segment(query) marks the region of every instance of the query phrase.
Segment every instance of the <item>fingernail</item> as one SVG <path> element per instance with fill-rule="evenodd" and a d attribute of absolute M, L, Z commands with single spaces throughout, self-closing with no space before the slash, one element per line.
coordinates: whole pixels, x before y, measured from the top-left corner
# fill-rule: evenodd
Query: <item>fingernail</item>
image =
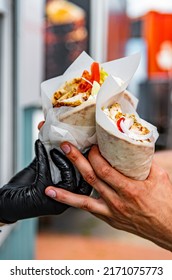
<path fill-rule="evenodd" d="M 52 198 L 55 198 L 56 196 L 56 192 L 54 190 L 50 189 L 47 191 L 46 190 L 46 195 Z"/>
<path fill-rule="evenodd" d="M 70 146 L 67 144 L 63 144 L 65 145 L 61 145 L 62 152 L 63 151 L 65 154 L 69 154 L 71 150 Z"/>

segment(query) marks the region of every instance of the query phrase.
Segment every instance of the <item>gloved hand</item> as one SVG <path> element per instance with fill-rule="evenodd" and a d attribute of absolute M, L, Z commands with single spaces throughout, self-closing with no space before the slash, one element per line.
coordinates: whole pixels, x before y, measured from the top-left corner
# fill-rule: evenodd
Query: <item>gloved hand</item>
<path fill-rule="evenodd" d="M 0 222 L 5 223 L 12 223 L 18 220 L 34 217 L 49 215 L 54 215 L 59 214 L 65 211 L 69 206 L 55 201 L 45 195 L 44 191 L 47 186 L 54 186 L 58 187 L 63 188 L 72 192 L 88 195 L 90 194 L 92 187 L 83 180 L 81 177 L 77 188 L 77 184 L 76 173 L 74 168 L 72 164 L 62 153 L 55 149 L 51 150 L 50 153 L 53 161 L 60 171 L 62 180 L 57 184 L 53 184 L 50 171 L 49 163 L 46 151 L 43 145 L 39 139 L 35 143 L 35 149 L 36 157 L 30 165 L 21 171 L 10 180 L 8 184 L 0 188 Z"/>

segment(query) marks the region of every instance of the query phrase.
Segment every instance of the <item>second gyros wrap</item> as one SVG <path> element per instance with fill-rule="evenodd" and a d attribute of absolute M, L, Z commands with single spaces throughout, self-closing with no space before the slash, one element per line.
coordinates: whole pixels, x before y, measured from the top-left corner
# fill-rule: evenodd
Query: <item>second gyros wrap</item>
<path fill-rule="evenodd" d="M 125 89 L 126 85 L 117 83 L 113 76 L 109 76 L 99 92 L 97 97 L 96 118 L 96 128 L 98 145 L 101 153 L 103 156 L 112 166 L 123 174 L 131 178 L 138 180 L 145 180 L 149 174 L 153 155 L 154 155 L 155 143 L 158 137 L 158 133 L 156 127 L 140 118 L 135 109 L 134 102 L 132 103 L 133 96 L 129 93 L 130 98 L 126 98 L 126 93 Z"/>

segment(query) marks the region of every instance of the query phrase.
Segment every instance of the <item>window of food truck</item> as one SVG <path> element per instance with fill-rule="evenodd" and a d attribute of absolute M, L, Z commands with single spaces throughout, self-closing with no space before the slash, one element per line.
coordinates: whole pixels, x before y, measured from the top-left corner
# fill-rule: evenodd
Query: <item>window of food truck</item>
<path fill-rule="evenodd" d="M 45 0 L 45 22 L 44 26 L 45 52 L 45 80 L 62 74 L 77 57 L 83 50 L 89 52 L 89 35 L 88 31 L 89 27 L 89 13 L 90 1 L 59 1 Z"/>

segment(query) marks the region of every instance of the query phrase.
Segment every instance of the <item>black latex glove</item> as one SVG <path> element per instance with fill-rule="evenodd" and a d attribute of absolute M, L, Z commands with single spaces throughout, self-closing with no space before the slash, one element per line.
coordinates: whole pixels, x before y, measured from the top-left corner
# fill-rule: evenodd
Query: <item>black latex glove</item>
<path fill-rule="evenodd" d="M 54 186 L 58 187 L 77 193 L 89 195 L 91 191 L 92 187 L 84 181 L 82 177 L 80 179 L 77 188 L 77 183 L 75 170 L 72 164 L 62 153 L 55 149 L 51 150 L 50 153 L 53 161 L 60 171 L 62 180 L 57 184 L 53 184 L 50 171 L 49 163 L 46 151 L 43 145 L 39 139 L 35 143 L 35 151 L 36 157 L 30 165 L 21 171 L 10 180 L 4 187 L 0 188 L 0 221 L 3 223 L 12 223 L 18 220 L 34 217 L 49 215 L 54 215 L 59 214 L 65 211 L 69 206 L 61 203 L 57 202 L 45 195 L 45 188 L 48 186 Z"/>

